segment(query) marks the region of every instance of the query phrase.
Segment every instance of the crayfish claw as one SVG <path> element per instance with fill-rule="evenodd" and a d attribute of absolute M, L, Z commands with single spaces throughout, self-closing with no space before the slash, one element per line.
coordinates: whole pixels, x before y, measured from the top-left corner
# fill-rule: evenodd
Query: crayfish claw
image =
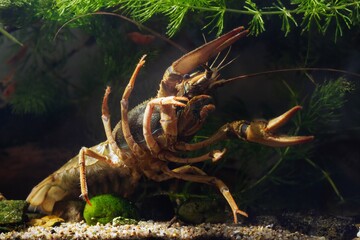
<path fill-rule="evenodd" d="M 242 37 L 246 36 L 249 30 L 245 30 L 244 27 L 238 27 L 214 40 L 209 42 L 186 54 L 177 60 L 173 62 L 171 66 L 167 68 L 161 81 L 157 96 L 159 97 L 170 96 L 174 96 L 176 95 L 181 96 L 185 95 L 191 97 L 201 94 L 204 94 L 208 89 L 209 84 L 216 80 L 218 76 L 216 69 L 212 69 L 211 67 L 207 67 L 206 64 L 209 60 L 219 54 L 221 51 L 230 46 Z M 200 72 L 189 75 L 191 72 L 199 66 L 203 66 L 206 70 L 204 73 Z"/>
<path fill-rule="evenodd" d="M 276 130 L 288 122 L 294 115 L 298 111 L 303 108 L 300 106 L 296 106 L 279 116 L 269 121 L 261 120 L 257 120 L 250 123 L 247 127 L 241 129 L 247 129 L 242 133 L 245 139 L 251 142 L 254 142 L 273 147 L 283 147 L 295 145 L 305 143 L 310 141 L 314 139 L 314 136 L 296 136 L 280 135 L 276 134 Z"/>
<path fill-rule="evenodd" d="M 192 51 L 186 54 L 172 64 L 173 71 L 177 73 L 182 75 L 187 74 L 198 66 L 203 64 L 207 62 L 211 58 L 215 56 L 220 52 L 231 45 L 239 39 L 244 36 L 248 35 L 248 30 L 245 30 L 243 26 L 236 28 L 229 32 L 212 41 L 207 43 Z"/>
<path fill-rule="evenodd" d="M 302 107 L 300 106 L 296 106 L 279 116 L 269 121 L 266 127 L 266 131 L 274 132 L 275 131 L 279 128 L 286 124 L 298 111 L 302 109 Z"/>
<path fill-rule="evenodd" d="M 272 143 L 272 144 L 268 146 L 280 147 L 283 147 L 301 144 L 308 142 L 314 139 L 314 136 L 277 136 L 279 137 L 269 138 L 269 139 Z"/>

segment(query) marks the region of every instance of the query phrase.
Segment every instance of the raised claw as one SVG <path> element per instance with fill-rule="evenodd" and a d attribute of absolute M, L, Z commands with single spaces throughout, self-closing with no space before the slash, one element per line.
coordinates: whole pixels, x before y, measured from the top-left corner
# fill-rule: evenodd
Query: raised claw
<path fill-rule="evenodd" d="M 186 54 L 174 62 L 165 72 L 161 82 L 157 97 L 162 97 L 178 95 L 179 96 L 184 96 L 186 95 L 191 97 L 196 95 L 203 94 L 208 90 L 207 87 L 211 82 L 216 80 L 217 76 L 216 71 L 205 66 L 206 71 L 203 73 L 193 75 L 188 78 L 188 74 L 200 65 L 204 65 L 210 59 L 235 42 L 242 37 L 247 35 L 248 31 L 243 28 L 245 27 L 238 27 L 214 40 L 205 44 Z M 200 83 L 204 84 L 203 89 L 199 90 L 196 94 L 185 94 L 186 88 L 180 86 L 185 81 L 193 83 Z M 191 87 L 189 91 L 194 91 L 196 87 Z"/>
<path fill-rule="evenodd" d="M 300 106 L 296 106 L 279 116 L 269 121 L 261 120 L 254 121 L 247 125 L 246 127 L 245 123 L 242 128 L 243 132 L 243 137 L 250 142 L 254 142 L 269 146 L 276 147 L 283 147 L 295 145 L 305 143 L 313 140 L 314 136 L 298 136 L 278 135 L 274 132 L 279 128 L 289 121 L 294 115 L 298 111 L 303 108 Z"/>
<path fill-rule="evenodd" d="M 212 41 L 207 43 L 188 53 L 183 56 L 172 64 L 172 67 L 175 72 L 183 75 L 188 73 L 198 66 L 207 62 L 211 58 L 215 56 L 220 52 L 231 45 L 235 42 L 240 38 L 247 35 L 248 31 L 249 30 L 245 30 L 243 26 L 240 26 Z"/>

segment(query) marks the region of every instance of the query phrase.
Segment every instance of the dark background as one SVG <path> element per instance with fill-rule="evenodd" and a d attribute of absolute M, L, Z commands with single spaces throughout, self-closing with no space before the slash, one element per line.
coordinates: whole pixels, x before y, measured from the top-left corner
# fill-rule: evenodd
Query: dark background
<path fill-rule="evenodd" d="M 67 52 L 75 51 L 72 55 L 67 57 L 61 72 L 67 81 L 78 86 L 84 86 L 85 92 L 66 84 L 61 85 L 59 100 L 62 104 L 55 104 L 43 113 L 15 113 L 10 101 L 3 100 L 0 112 L 0 191 L 7 199 L 25 199 L 27 195 L 36 184 L 78 153 L 82 146 L 90 147 L 106 139 L 101 121 L 101 102 L 105 87 L 108 84 L 114 87 L 110 103 L 113 125 L 119 118 L 119 101 L 128 77 L 114 78 L 109 82 L 98 75 L 97 62 L 103 51 L 88 33 L 75 29 L 72 33 L 76 36 L 60 42 L 65 45 Z M 270 199 L 274 202 L 287 203 L 290 208 L 305 203 L 308 208 L 321 206 L 336 214 L 345 215 L 359 215 L 360 159 L 360 142 L 359 77 L 323 71 L 312 71 L 311 73 L 318 83 L 344 76 L 355 85 L 355 90 L 347 94 L 347 101 L 342 110 L 341 121 L 319 139 L 320 143 L 314 151 L 313 160 L 330 174 L 346 201 L 346 204 L 340 204 L 334 192 L 320 173 L 314 175 L 314 179 L 302 180 L 297 185 L 281 184 L 273 187 L 269 194 L 256 201 L 265 203 Z M 299 30 L 295 30 L 286 37 L 279 29 L 279 23 L 275 22 L 268 25 L 267 31 L 259 36 L 252 36 L 239 40 L 231 49 L 231 56 L 239 56 L 236 61 L 224 70 L 223 76 L 228 77 L 268 70 L 303 66 L 306 53 L 310 45 L 309 53 L 311 66 L 333 68 L 360 73 L 360 29 L 345 31 L 343 36 L 334 42 L 332 32 L 324 36 L 315 32 L 301 34 Z M 218 116 L 229 116 L 229 111 L 237 115 L 244 112 L 243 118 L 249 120 L 256 117 L 270 117 L 278 115 L 288 109 L 290 104 L 287 90 L 280 80 L 285 79 L 295 85 L 301 86 L 303 96 L 313 91 L 314 85 L 302 75 L 303 82 L 291 82 L 300 74 L 291 72 L 282 74 L 275 74 L 242 80 L 219 89 L 215 94 Z M 133 106 L 150 97 L 155 96 L 158 84 L 166 68 L 183 53 L 159 39 L 145 46 L 135 44 L 125 36 L 118 40 L 136 54 L 124 62 L 124 67 L 130 74 L 139 58 L 143 52 L 148 52 L 149 56 L 131 97 L 131 102 Z M 179 31 L 173 40 L 188 49 L 193 49 L 203 43 L 201 31 L 190 26 Z M 4 63 L 18 51 L 10 41 L 2 39 L 0 61 Z M 116 30 L 127 33 L 133 30 L 130 24 L 124 23 Z M 232 21 L 226 25 L 225 32 L 244 23 Z M 294 169 L 305 173 L 310 169 L 304 162 L 304 166 L 294 165 Z M 3 64 L 0 74 L 0 78 L 5 78 L 10 70 Z M 127 53 L 119 54 L 119 59 L 127 59 Z M 211 33 L 208 39 L 213 39 Z M 110 21 L 121 21 L 114 19 Z"/>

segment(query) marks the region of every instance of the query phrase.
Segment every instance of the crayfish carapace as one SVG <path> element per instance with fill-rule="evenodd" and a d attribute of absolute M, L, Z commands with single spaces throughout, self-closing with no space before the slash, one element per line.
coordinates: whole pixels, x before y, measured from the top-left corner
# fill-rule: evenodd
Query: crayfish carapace
<path fill-rule="evenodd" d="M 128 102 L 138 73 L 145 62 L 145 55 L 141 58 L 123 94 L 121 102 L 121 120 L 112 131 L 110 124 L 110 117 L 108 107 L 108 97 L 110 93 L 110 87 L 106 89 L 102 105 L 102 118 L 107 140 L 91 148 L 82 148 L 78 155 L 35 187 L 33 189 L 27 199 L 32 208 L 38 208 L 46 212 L 51 212 L 55 203 L 69 196 L 77 196 L 80 192 L 78 186 L 79 178 L 81 185 L 81 196 L 88 202 L 88 184 L 91 188 L 92 177 L 111 176 L 107 178 L 119 178 L 121 183 L 114 187 L 118 193 L 125 196 L 131 194 L 142 176 L 157 182 L 173 179 L 177 179 L 213 185 L 218 188 L 231 207 L 235 224 L 238 220 L 236 214 L 248 215 L 239 209 L 224 181 L 212 176 L 208 176 L 203 170 L 191 164 L 208 160 L 217 161 L 224 155 L 225 149 L 212 151 L 200 156 L 191 158 L 181 157 L 178 153 L 201 149 L 224 139 L 233 137 L 248 141 L 276 147 L 290 146 L 307 142 L 312 140 L 314 136 L 291 136 L 277 135 L 276 130 L 287 122 L 302 107 L 296 106 L 276 118 L 269 121 L 260 120 L 250 122 L 242 120 L 227 123 L 211 136 L 202 142 L 190 143 L 191 139 L 203 125 L 209 113 L 216 109 L 207 92 L 214 87 L 221 85 L 222 81 L 217 70 L 205 65 L 207 61 L 248 33 L 243 27 L 238 27 L 214 40 L 186 54 L 172 64 L 166 71 L 160 83 L 160 87 L 156 96 L 128 111 Z M 202 64 L 206 68 L 204 72 L 189 73 Z M 181 166 L 172 169 L 168 167 L 168 162 L 175 162 Z"/>

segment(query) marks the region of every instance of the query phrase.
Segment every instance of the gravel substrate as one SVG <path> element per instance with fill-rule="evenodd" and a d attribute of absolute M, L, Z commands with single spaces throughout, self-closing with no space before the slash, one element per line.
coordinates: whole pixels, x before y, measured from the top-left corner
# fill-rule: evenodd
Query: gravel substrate
<path fill-rule="evenodd" d="M 183 225 L 175 223 L 169 227 L 169 222 L 140 221 L 137 225 L 127 225 L 115 226 L 110 224 L 90 226 L 83 222 L 77 223 L 63 223 L 59 226 L 53 227 L 30 227 L 21 231 L 4 233 L 0 234 L 0 239 L 147 239 L 151 238 L 162 239 L 251 239 L 310 239 L 326 239 L 323 237 L 307 236 L 298 232 L 290 232 L 286 230 L 272 229 L 271 226 L 245 226 L 230 224 L 215 224 Z"/>

